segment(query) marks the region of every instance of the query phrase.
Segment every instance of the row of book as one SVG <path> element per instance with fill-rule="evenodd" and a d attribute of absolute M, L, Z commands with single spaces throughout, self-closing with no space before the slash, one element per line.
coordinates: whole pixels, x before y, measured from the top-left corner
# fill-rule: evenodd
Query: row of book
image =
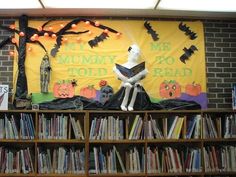
<path fill-rule="evenodd" d="M 131 140 L 144 139 L 145 133 L 145 126 L 143 118 L 139 115 L 136 115 L 132 125 L 131 130 L 130 130 L 128 139 Z"/>
<path fill-rule="evenodd" d="M 70 114 L 69 113 L 70 120 L 69 125 L 71 124 L 72 126 L 75 138 L 75 139 L 79 139 L 84 140 L 84 135 L 82 127 L 80 121 L 80 119 L 76 119 Z M 70 136 L 70 130 L 69 131 L 69 138 Z M 70 129 L 70 125 L 69 128 Z"/>
<path fill-rule="evenodd" d="M 72 135 L 73 137 L 74 135 L 75 139 L 84 139 L 84 135 L 81 124 L 79 120 L 80 119 L 75 119 L 71 114 L 67 115 L 62 115 L 64 114 L 58 115 L 59 114 L 54 114 L 53 117 L 49 116 L 46 117 L 44 114 L 40 114 L 42 115 L 39 115 L 39 134 L 38 132 L 39 139 L 71 139 Z"/>
<path fill-rule="evenodd" d="M 147 173 L 168 173 L 197 172 L 202 172 L 202 162 L 206 172 L 236 172 L 236 146 L 230 145 L 224 146 L 203 146 L 203 163 L 201 159 L 201 149 L 189 147 L 182 148 L 168 147 L 153 147 L 147 146 L 146 156 L 144 152 L 144 147 L 137 148 L 137 147 L 130 148 L 121 153 L 122 149 L 118 151 L 115 145 L 107 149 L 103 147 L 93 147 L 89 154 L 89 173 L 94 174 L 107 173 L 111 174 L 116 173 L 141 173 L 145 171 L 145 164 L 147 160 Z M 48 148 L 39 147 L 37 149 L 38 173 L 43 174 L 50 174 L 54 173 L 61 174 L 85 174 L 85 149 L 83 148 L 68 147 Z M 34 165 L 29 147 L 17 150 L 16 149 L 12 150 L 2 146 L 0 149 L 0 173 L 21 173 L 26 174 L 34 172 Z"/>
<path fill-rule="evenodd" d="M 163 118 L 153 119 L 151 115 L 150 114 L 150 118 L 147 122 L 147 139 L 165 139 L 163 138 L 170 139 L 176 139 L 183 138 L 188 139 L 192 138 L 196 139 L 200 138 L 201 133 L 201 124 L 200 126 L 201 115 L 196 115 L 186 118 L 186 116 L 171 116 L 173 117 Z M 184 135 L 183 131 L 184 121 L 186 119 L 186 132 Z"/>
<path fill-rule="evenodd" d="M 236 171 L 236 146 L 233 146 L 230 145 L 226 146 L 217 146 L 219 147 L 212 146 L 208 146 L 203 148 L 204 155 L 204 159 L 205 171 L 208 172 L 225 172 Z"/>
<path fill-rule="evenodd" d="M 2 146 L 0 148 L 0 172 L 9 174 L 12 173 L 21 173 L 26 174 L 35 172 L 34 171 L 34 166 L 32 161 L 31 154 L 29 148 L 17 150 L 10 149 Z"/>
<path fill-rule="evenodd" d="M 226 138 L 236 138 L 236 114 L 230 114 L 232 115 L 227 115 L 225 119 L 224 132 L 224 133 L 223 137 Z"/>
<path fill-rule="evenodd" d="M 220 117 L 216 117 L 212 118 L 210 115 L 206 114 L 205 113 L 203 120 L 203 130 L 202 137 L 205 138 L 236 138 L 236 114 L 233 114 L 227 115 L 224 117 L 223 118 L 219 116 Z"/>
<path fill-rule="evenodd" d="M 176 116 L 172 117 L 174 118 L 171 117 L 167 119 L 173 119 L 173 121 L 170 127 L 170 129 L 168 125 L 167 128 L 168 132 L 167 139 L 179 139 L 180 135 L 183 125 L 184 117 Z"/>
<path fill-rule="evenodd" d="M 144 148 L 142 148 L 142 152 L 138 152 L 138 151 L 137 147 L 132 148 L 130 149 L 125 152 L 125 157 L 122 158 L 121 155 L 114 145 L 112 147 L 105 151 L 100 147 L 93 147 L 93 151 L 90 151 L 89 162 L 89 173 L 92 174 L 97 174 L 104 173 L 102 174 L 108 173 L 110 174 L 115 173 L 137 173 L 144 172 L 144 165 L 145 161 Z M 124 158 L 126 163 L 123 162 Z"/>
<path fill-rule="evenodd" d="M 199 139 L 201 136 L 201 115 L 197 114 L 197 115 L 189 117 L 187 120 L 186 126 L 187 128 L 185 138 L 188 139 Z"/>
<path fill-rule="evenodd" d="M 159 121 L 156 119 L 152 119 L 152 117 L 150 114 L 150 120 L 147 121 L 147 131 L 148 129 L 147 134 L 147 139 L 164 139 L 164 136 L 162 131 L 161 128 Z"/>
<path fill-rule="evenodd" d="M 203 139 L 212 138 L 236 138 L 236 114 L 231 114 L 224 117 L 212 117 L 205 113 L 203 117 L 199 114 L 188 116 L 189 117 L 183 116 L 174 116 L 166 118 L 154 118 L 150 115 L 149 121 L 147 119 L 147 125 L 144 121 L 142 126 L 145 126 L 144 130 L 144 135 L 149 139 L 181 139 L 179 138 L 188 139 L 194 139 L 205 138 Z M 134 119 L 133 125 L 136 125 L 136 121 Z M 132 133 L 132 128 L 131 131 Z"/>
<path fill-rule="evenodd" d="M 85 174 L 85 149 L 75 149 L 75 147 L 66 148 L 64 147 L 59 147 L 52 150 L 48 149 L 44 150 L 45 149 L 39 148 L 37 149 L 38 163 L 38 172 L 41 174 L 51 174 L 49 173 L 65 174 L 69 173 L 70 174 Z"/>
<path fill-rule="evenodd" d="M 124 173 L 126 172 L 123 161 L 122 162 L 120 154 L 117 150 L 115 146 L 114 146 L 108 150 L 105 152 L 104 153 L 101 147 L 93 147 L 93 149 L 94 150 L 90 151 L 89 164 L 89 173 L 91 174 L 110 173 L 117 173 L 120 167 L 122 171 L 122 173 Z"/>
<path fill-rule="evenodd" d="M 16 118 L 14 115 L 8 116 L 10 115 L 5 114 L 4 118 L 0 118 L 0 139 L 34 139 L 35 135 L 35 133 L 34 122 L 33 122 L 31 114 L 20 113 L 20 119 Z"/>
<path fill-rule="evenodd" d="M 90 125 L 90 132 L 89 136 L 90 140 L 117 140 L 128 139 L 132 140 L 148 138 L 149 139 L 181 139 L 179 138 L 188 139 L 211 138 L 236 138 L 236 114 L 230 114 L 223 117 L 210 117 L 212 116 L 205 113 L 203 117 L 199 114 L 189 116 L 175 116 L 159 118 L 152 118 L 152 115 L 146 122 L 140 115 L 136 115 L 134 119 L 126 118 L 125 119 L 117 117 L 111 116 L 100 118 L 93 118 Z M 38 121 L 38 135 L 39 139 L 77 139 L 84 140 L 84 128 L 80 122 L 82 119 L 73 117 L 71 114 L 65 115 L 53 114 L 52 116 L 48 115 L 40 114 Z M 21 113 L 19 118 L 14 115 L 9 115 L 5 114 L 3 118 L 0 118 L 0 139 L 35 139 L 35 131 L 34 122 L 31 114 Z"/>
<path fill-rule="evenodd" d="M 96 118 L 96 117 L 92 120 L 90 128 L 90 134 L 89 136 L 90 140 L 119 140 L 124 139 L 124 120 L 119 118 L 120 117 L 107 116 L 109 117 L 100 118 Z"/>
<path fill-rule="evenodd" d="M 202 168 L 201 163 L 201 150 L 198 148 L 188 148 L 185 150 L 181 150 L 171 147 L 160 148 L 156 147 L 148 147 L 147 150 L 147 172 L 150 173 L 161 173 L 172 172 L 176 173 L 187 172 L 201 172 Z"/>
<path fill-rule="evenodd" d="M 220 122 L 220 117 L 215 118 L 211 118 L 211 116 L 207 114 L 204 115 L 203 124 L 203 138 L 219 138 L 221 134 L 220 131 L 221 133 L 221 128 L 217 126 L 220 125 L 221 121 Z"/>
<path fill-rule="evenodd" d="M 125 153 L 126 168 L 128 173 L 141 173 L 145 171 L 145 166 L 146 160 L 145 156 L 144 147 L 140 148 L 134 147 L 132 148 L 131 148 L 127 151 Z"/>

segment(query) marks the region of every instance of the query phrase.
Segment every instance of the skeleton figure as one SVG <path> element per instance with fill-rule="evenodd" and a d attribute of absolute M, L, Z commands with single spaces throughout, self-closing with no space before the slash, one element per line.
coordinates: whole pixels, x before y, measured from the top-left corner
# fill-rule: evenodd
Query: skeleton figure
<path fill-rule="evenodd" d="M 50 80 L 50 74 L 51 68 L 48 55 L 46 53 L 42 60 L 40 67 L 40 81 L 41 93 L 48 93 L 48 87 Z"/>
<path fill-rule="evenodd" d="M 148 72 L 146 69 L 143 70 L 138 73 L 132 77 L 129 78 L 125 76 L 115 67 L 114 66 L 113 70 L 116 74 L 119 80 L 120 79 L 122 82 L 122 87 L 125 87 L 125 94 L 120 107 L 124 111 L 128 111 L 126 110 L 132 111 L 136 98 L 138 92 L 141 85 L 140 80 L 141 80 L 145 77 Z M 137 65 L 138 65 L 137 61 L 140 55 L 140 49 L 137 45 L 133 44 L 135 45 L 130 46 L 128 50 L 128 61 L 121 66 L 123 66 L 130 69 Z M 128 104 L 129 95 L 132 88 L 134 89 L 133 92 L 130 103 Z"/>

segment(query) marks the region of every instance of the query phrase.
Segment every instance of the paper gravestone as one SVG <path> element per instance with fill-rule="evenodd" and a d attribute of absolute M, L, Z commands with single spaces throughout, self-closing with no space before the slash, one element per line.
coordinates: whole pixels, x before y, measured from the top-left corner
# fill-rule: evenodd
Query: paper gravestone
<path fill-rule="evenodd" d="M 7 85 L 0 85 L 0 110 L 7 110 L 8 108 L 8 94 L 9 86 Z"/>

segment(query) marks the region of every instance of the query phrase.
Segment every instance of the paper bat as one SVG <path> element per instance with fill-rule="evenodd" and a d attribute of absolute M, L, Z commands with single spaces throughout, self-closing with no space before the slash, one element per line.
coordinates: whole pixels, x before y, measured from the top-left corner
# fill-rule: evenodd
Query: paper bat
<path fill-rule="evenodd" d="M 151 24 L 147 22 L 149 21 L 145 21 L 144 25 L 147 30 L 147 34 L 148 32 L 152 37 L 153 40 L 156 41 L 159 39 L 158 36 L 158 35 L 155 30 L 153 30 L 151 25 L 149 25 Z"/>
<path fill-rule="evenodd" d="M 190 30 L 190 27 L 186 26 L 186 24 L 183 24 L 182 21 L 179 25 L 179 29 L 184 32 L 185 32 L 185 35 L 189 36 L 190 39 L 193 40 L 197 38 L 197 37 L 196 33 Z"/>
<path fill-rule="evenodd" d="M 188 49 L 184 47 L 183 51 L 184 49 L 184 54 L 180 57 L 180 61 L 184 63 L 185 65 L 186 60 L 187 60 L 192 56 L 190 55 L 194 54 L 194 51 L 199 50 L 195 47 L 197 46 L 191 45 L 189 49 Z"/>
<path fill-rule="evenodd" d="M 103 33 L 98 36 L 97 36 L 93 39 L 89 41 L 88 42 L 88 43 L 90 46 L 92 48 L 98 45 L 98 43 L 103 41 L 108 38 L 106 37 L 109 37 L 108 34 L 103 32 Z"/>

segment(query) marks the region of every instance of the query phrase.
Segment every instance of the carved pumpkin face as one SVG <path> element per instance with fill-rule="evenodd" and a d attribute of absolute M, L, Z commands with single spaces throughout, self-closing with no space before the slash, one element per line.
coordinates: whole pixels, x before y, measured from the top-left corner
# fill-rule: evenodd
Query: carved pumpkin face
<path fill-rule="evenodd" d="M 202 85 L 193 83 L 191 84 L 187 84 L 185 88 L 186 95 L 187 94 L 191 96 L 198 96 L 201 92 L 201 86 Z"/>
<path fill-rule="evenodd" d="M 54 97 L 59 98 L 70 98 L 74 96 L 75 92 L 73 85 L 70 83 L 56 83 L 54 86 L 53 90 L 54 96 Z"/>
<path fill-rule="evenodd" d="M 165 81 L 161 83 L 159 93 L 160 91 L 160 96 L 163 98 L 177 98 L 181 96 L 181 88 L 179 84 L 175 81 Z"/>

